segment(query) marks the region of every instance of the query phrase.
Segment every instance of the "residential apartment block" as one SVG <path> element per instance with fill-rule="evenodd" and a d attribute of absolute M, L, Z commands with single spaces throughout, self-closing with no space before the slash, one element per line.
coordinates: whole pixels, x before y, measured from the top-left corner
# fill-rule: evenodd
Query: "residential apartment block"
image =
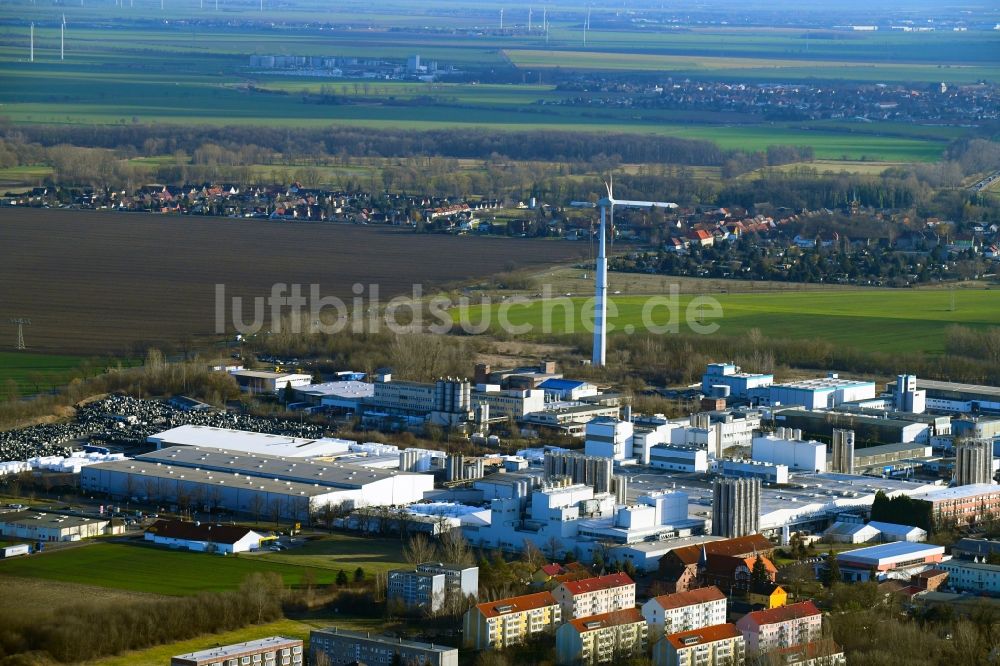
<path fill-rule="evenodd" d="M 642 614 L 648 624 L 654 637 L 716 625 L 725 624 L 727 613 L 727 598 L 717 587 L 707 587 L 684 592 L 680 592 L 654 597 L 642 605 Z"/>
<path fill-rule="evenodd" d="M 521 643 L 528 637 L 545 632 L 552 632 L 562 619 L 561 608 L 551 592 L 547 591 L 478 604 L 469 609 L 464 616 L 464 643 L 466 647 L 477 649 L 503 648 L 510 645 Z"/>
<path fill-rule="evenodd" d="M 727 623 L 667 635 L 654 645 L 652 663 L 656 666 L 730 666 L 734 664 L 743 664 L 746 651 L 744 637 L 735 625 Z"/>
<path fill-rule="evenodd" d="M 648 625 L 637 608 L 630 608 L 585 618 L 575 619 L 565 623 L 556 631 L 557 664 L 568 666 L 580 664 L 601 664 L 646 654 Z"/>
<path fill-rule="evenodd" d="M 561 607 L 564 620 L 592 617 L 624 609 L 632 609 L 635 605 L 635 583 L 627 574 L 617 573 L 608 575 L 562 583 L 553 591 L 553 595 Z"/>
<path fill-rule="evenodd" d="M 213 648 L 172 657 L 170 662 L 172 666 L 302 666 L 303 662 L 303 641 L 277 636 L 272 636 L 263 639 Z"/>
<path fill-rule="evenodd" d="M 387 599 L 401 603 L 408 609 L 419 609 L 431 612 L 438 612 L 443 608 L 450 597 L 455 598 L 476 597 L 478 593 L 478 567 L 463 567 L 439 563 L 423 563 L 411 569 L 397 569 L 389 571 L 387 579 Z"/>
<path fill-rule="evenodd" d="M 423 666 L 458 666 L 458 649 L 426 643 L 403 640 L 395 637 L 341 630 L 335 627 L 330 627 L 325 629 L 311 631 L 309 645 L 309 664 L 328 663 L 335 666 L 358 663 L 371 664 L 419 664 Z"/>
<path fill-rule="evenodd" d="M 752 654 L 786 648 L 816 641 L 821 638 L 822 626 L 822 614 L 810 600 L 772 609 L 751 612 L 739 620 L 736 625 L 745 639 L 748 653 Z"/>

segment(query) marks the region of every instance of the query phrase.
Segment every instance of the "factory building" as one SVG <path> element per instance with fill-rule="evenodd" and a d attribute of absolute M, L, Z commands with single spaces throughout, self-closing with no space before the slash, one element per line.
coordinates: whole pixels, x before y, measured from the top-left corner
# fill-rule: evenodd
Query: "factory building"
<path fill-rule="evenodd" d="M 309 642 L 309 664 L 329 663 L 333 665 L 354 664 L 420 664 L 424 666 L 458 666 L 458 650 L 447 646 L 405 640 L 391 636 L 372 635 L 369 631 L 365 633 L 342 630 L 336 627 L 331 627 L 311 631 Z"/>
<path fill-rule="evenodd" d="M 589 456 L 596 456 L 621 461 L 631 456 L 634 427 L 632 422 L 613 418 L 602 417 L 591 420 L 586 426 L 585 453 Z"/>
<path fill-rule="evenodd" d="M 916 390 L 924 391 L 926 395 L 926 408 L 935 411 L 966 414 L 987 413 L 1000 414 L 1000 387 L 966 384 L 916 378 Z M 894 396 L 899 392 L 898 381 L 887 386 L 888 391 Z M 904 382 L 904 387 L 908 382 Z"/>
<path fill-rule="evenodd" d="M 346 504 L 353 507 L 409 504 L 423 499 L 424 493 L 433 489 L 433 477 L 425 474 L 407 474 L 338 463 L 316 463 L 279 457 L 248 455 L 213 449 L 190 447 L 173 447 L 139 456 L 134 460 L 117 461 L 91 466 L 81 472 L 81 487 L 84 491 L 105 493 L 113 497 L 134 497 L 186 505 L 215 507 L 257 515 L 273 515 L 300 520 L 326 504 Z"/>
<path fill-rule="evenodd" d="M 566 401 L 576 401 L 586 397 L 591 397 L 599 394 L 597 386 L 585 381 L 551 378 L 541 382 L 537 387 L 544 392 L 546 400 L 551 402 Z"/>
<path fill-rule="evenodd" d="M 702 449 L 689 446 L 662 444 L 649 448 L 649 465 L 656 468 L 689 473 L 704 473 L 708 471 L 708 452 Z"/>
<path fill-rule="evenodd" d="M 994 471 L 993 466 L 993 443 L 989 440 L 983 439 L 981 440 L 969 440 L 958 442 L 955 446 L 956 459 L 955 464 L 954 479 L 955 485 L 960 486 L 975 484 L 993 484 Z"/>
<path fill-rule="evenodd" d="M 826 439 L 832 438 L 834 429 L 845 429 L 854 431 L 856 443 L 890 443 L 911 442 L 927 444 L 932 437 L 950 433 L 950 420 L 946 417 L 881 411 L 853 406 L 844 405 L 834 410 L 811 410 L 799 407 L 773 410 L 774 425 L 800 429 L 807 436 Z"/>
<path fill-rule="evenodd" d="M 791 470 L 820 473 L 825 472 L 827 464 L 827 448 L 825 443 L 814 441 L 805 441 L 801 439 L 801 431 L 793 429 L 779 428 L 772 434 L 763 434 L 754 437 L 751 452 L 751 458 L 760 461 L 785 465 Z"/>
<path fill-rule="evenodd" d="M 925 390 L 918 389 L 917 383 L 917 379 L 915 375 L 902 374 L 897 376 L 893 398 L 893 404 L 895 409 L 900 412 L 906 412 L 918 414 L 922 413 L 926 410 L 927 396 Z"/>
<path fill-rule="evenodd" d="M 147 438 L 147 442 L 155 445 L 157 449 L 178 446 L 201 447 L 268 456 L 279 456 L 289 458 L 304 458 L 337 456 L 347 452 L 353 441 L 328 438 L 313 439 L 293 437 L 198 425 L 184 425 L 154 434 Z"/>
<path fill-rule="evenodd" d="M 26 510 L 0 514 L 0 537 L 22 539 L 34 541 L 57 542 L 74 541 L 109 534 L 124 534 L 124 526 L 105 518 L 96 518 L 43 511 Z"/>
<path fill-rule="evenodd" d="M 768 387 L 774 382 L 773 374 L 743 373 L 738 366 L 728 363 L 710 363 L 702 379 L 702 392 L 707 396 L 731 397 L 743 399 L 747 398 L 752 390 Z M 727 391 L 720 390 L 723 386 Z"/>
<path fill-rule="evenodd" d="M 711 532 L 713 536 L 721 536 L 729 538 L 740 537 L 757 533 L 759 529 L 761 508 L 761 483 L 759 479 L 737 478 L 716 478 L 713 484 L 712 521 Z"/>
<path fill-rule="evenodd" d="M 238 369 L 229 373 L 237 382 L 242 390 L 252 394 L 274 394 L 286 388 L 296 389 L 310 385 L 312 381 L 312 375 L 308 374 L 273 372 Z"/>
<path fill-rule="evenodd" d="M 789 471 L 786 465 L 749 460 L 727 460 L 719 461 L 717 470 L 723 477 L 734 478 L 757 479 L 764 483 L 779 484 L 787 484 L 789 480 Z"/>
<path fill-rule="evenodd" d="M 538 428 L 576 437 L 584 437 L 587 424 L 594 419 L 602 417 L 611 418 L 617 418 L 620 410 L 616 404 L 566 402 L 565 403 L 550 403 L 546 404 L 544 411 L 536 411 L 526 414 L 520 421 L 523 426 L 531 428 Z"/>
<path fill-rule="evenodd" d="M 546 395 L 544 391 L 537 389 L 501 389 L 495 385 L 477 385 L 476 389 L 472 394 L 472 399 L 475 404 L 485 404 L 488 408 L 489 418 L 493 420 L 523 419 L 528 414 L 546 410 Z"/>
<path fill-rule="evenodd" d="M 371 397 L 363 402 L 365 408 L 384 415 L 425 419 L 432 424 L 444 426 L 454 426 L 474 420 L 471 384 L 468 380 L 452 378 L 442 378 L 433 383 L 425 383 L 393 380 L 391 374 L 383 373 L 376 376 Z"/>
<path fill-rule="evenodd" d="M 948 573 L 947 586 L 959 592 L 968 592 L 979 595 L 995 595 L 1000 594 L 1000 565 L 954 559 L 935 566 L 936 568 Z"/>
<path fill-rule="evenodd" d="M 932 490 L 925 492 L 910 494 L 911 498 L 928 504 L 931 519 L 936 523 L 953 521 L 959 524 L 980 521 L 991 515 L 1000 515 L 1000 485 L 992 484 L 971 484 L 961 486 Z"/>
<path fill-rule="evenodd" d="M 811 409 L 824 409 L 833 408 L 847 402 L 871 399 L 876 398 L 876 386 L 874 382 L 840 378 L 836 373 L 829 373 L 827 377 L 773 385 L 750 390 L 750 396 L 769 406 L 801 406 Z"/>

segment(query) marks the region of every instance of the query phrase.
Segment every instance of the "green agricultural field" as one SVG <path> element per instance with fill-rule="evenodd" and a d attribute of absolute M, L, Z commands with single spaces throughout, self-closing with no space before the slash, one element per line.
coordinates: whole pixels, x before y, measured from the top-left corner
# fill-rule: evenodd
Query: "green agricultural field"
<path fill-rule="evenodd" d="M 36 354 L 29 351 L 0 351 L 0 391 L 2 391 L 9 380 L 14 380 L 21 395 L 33 394 L 66 384 L 75 376 L 97 374 L 105 369 L 107 362 L 101 359 L 77 356 Z M 122 359 L 121 364 L 126 365 L 130 364 L 128 359 Z M 30 335 L 30 327 L 26 331 L 26 337 Z"/>
<path fill-rule="evenodd" d="M 281 575 L 288 585 L 300 584 L 305 568 L 298 566 L 270 561 L 251 555 L 233 557 L 169 550 L 136 544 L 114 543 L 97 543 L 0 563 L 0 580 L 5 575 L 38 578 L 105 587 L 179 596 L 190 595 L 205 591 L 220 591 L 236 589 L 247 575 L 257 572 L 272 572 Z M 315 569 L 317 584 L 328 584 L 334 581 L 337 572 L 327 569 Z"/>
<path fill-rule="evenodd" d="M 741 335 L 755 327 L 770 338 L 821 339 L 866 351 L 941 353 L 944 349 L 945 330 L 954 323 L 974 327 L 1000 325 L 1000 290 L 964 290 L 954 292 L 955 310 L 951 309 L 953 291 L 943 290 L 856 290 L 753 294 L 719 294 L 697 297 L 682 295 L 676 300 L 676 317 L 669 308 L 667 297 L 621 296 L 610 299 L 608 320 L 613 335 L 647 330 L 646 321 L 656 328 L 677 321 L 681 333 L 693 332 L 686 317 L 693 298 L 714 299 L 721 307 L 721 317 L 716 318 L 700 307 L 691 310 L 691 320 L 697 325 L 718 324 L 717 333 L 724 335 Z M 568 323 L 564 308 L 551 301 L 507 306 L 508 320 L 512 325 L 532 327 L 523 335 L 535 337 L 587 331 L 592 314 L 585 298 L 558 299 L 571 303 L 575 314 Z M 486 314 L 481 305 L 469 309 L 469 321 L 479 323 Z M 490 322 L 496 328 L 500 305 L 489 310 Z M 643 308 L 649 308 L 650 315 L 644 321 Z M 551 334 L 545 331 L 545 321 L 550 321 Z M 461 314 L 456 310 L 452 316 L 457 320 Z M 610 289 L 615 289 L 613 275 Z"/>
<path fill-rule="evenodd" d="M 642 71 L 668 73 L 674 76 L 709 77 L 729 77 L 747 80 L 784 80 L 830 79 L 866 82 L 924 82 L 973 83 L 982 79 L 995 80 L 1000 76 L 1000 68 L 997 63 L 943 64 L 928 62 L 904 63 L 877 61 L 823 60 L 737 56 L 675 55 L 643 53 L 622 53 L 601 51 L 509 49 L 504 52 L 512 64 L 524 70 L 559 69 L 575 71 L 633 72 Z"/>

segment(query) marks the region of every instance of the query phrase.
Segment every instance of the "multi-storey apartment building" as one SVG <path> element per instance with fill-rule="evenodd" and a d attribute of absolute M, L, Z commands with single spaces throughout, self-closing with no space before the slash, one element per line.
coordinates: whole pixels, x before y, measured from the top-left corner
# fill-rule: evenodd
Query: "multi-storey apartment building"
<path fill-rule="evenodd" d="M 727 598 L 717 587 L 706 587 L 684 592 L 680 592 L 654 597 L 642 605 L 642 614 L 649 626 L 654 639 L 666 634 L 671 634 L 725 623 L 727 614 Z"/>
<path fill-rule="evenodd" d="M 205 650 L 172 657 L 170 662 L 171 666 L 264 666 L 301 666 L 303 662 L 303 640 L 272 636 L 264 639 L 212 648 Z"/>
<path fill-rule="evenodd" d="M 653 666 L 730 666 L 744 663 L 745 649 L 745 638 L 734 624 L 725 623 L 672 634 L 665 636 L 654 645 L 653 654 Z"/>
<path fill-rule="evenodd" d="M 478 604 L 469 609 L 464 616 L 464 646 L 478 649 L 503 648 L 509 645 L 519 644 L 532 635 L 553 631 L 562 619 L 561 608 L 551 592 L 547 591 Z"/>
<path fill-rule="evenodd" d="M 553 595 L 562 608 L 562 615 L 565 620 L 591 617 L 624 609 L 632 609 L 635 605 L 635 583 L 627 574 L 618 573 L 575 581 L 569 581 L 561 584 L 553 591 Z"/>
<path fill-rule="evenodd" d="M 423 666 L 458 666 L 458 650 L 452 647 L 405 640 L 396 637 L 373 635 L 366 633 L 341 630 L 335 626 L 324 629 L 311 631 L 309 645 L 309 664 L 328 663 L 334 665 L 358 663 L 371 664 L 419 664 Z"/>
<path fill-rule="evenodd" d="M 442 609 L 450 598 L 454 599 L 478 596 L 478 567 L 464 567 L 439 563 L 423 563 L 411 569 L 396 569 L 389 572 L 387 578 L 387 599 L 401 604 L 409 609 L 420 609 L 431 612 L 437 612 Z"/>
<path fill-rule="evenodd" d="M 582 664 L 601 664 L 646 654 L 648 625 L 637 608 L 630 608 L 596 616 L 572 620 L 562 625 L 556 632 L 557 664 L 568 666 Z"/>
<path fill-rule="evenodd" d="M 820 639 L 822 631 L 822 614 L 810 600 L 772 609 L 751 612 L 739 620 L 736 625 L 744 637 L 749 654 L 760 653 L 812 642 Z"/>

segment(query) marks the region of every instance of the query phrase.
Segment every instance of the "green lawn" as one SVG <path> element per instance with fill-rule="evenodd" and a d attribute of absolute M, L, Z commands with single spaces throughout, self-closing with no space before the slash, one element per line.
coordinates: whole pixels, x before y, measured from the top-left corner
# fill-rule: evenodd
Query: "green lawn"
<path fill-rule="evenodd" d="M 39 354 L 28 351 L 0 351 L 0 396 L 4 395 L 5 385 L 9 379 L 15 381 L 20 395 L 29 395 L 67 384 L 75 376 L 92 376 L 101 372 L 108 366 L 120 363 L 124 366 L 134 365 L 136 361 L 128 359 L 116 359 L 112 362 L 105 359 L 79 356 Z M 25 332 L 26 338 L 30 338 L 30 327 Z"/>
<path fill-rule="evenodd" d="M 177 551 L 136 544 L 114 543 L 98 543 L 0 563 L 0 578 L 4 575 L 39 578 L 145 592 L 181 596 L 207 591 L 220 591 L 236 589 L 247 575 L 257 572 L 272 572 L 280 574 L 288 585 L 300 583 L 304 567 L 268 561 L 252 555 L 234 557 Z M 318 584 L 328 584 L 334 581 L 337 572 L 327 569 L 315 569 Z"/>
<path fill-rule="evenodd" d="M 404 566 L 404 558 L 402 553 L 403 543 L 399 538 L 370 538 L 341 534 L 332 534 L 319 540 L 311 541 L 303 546 L 280 552 L 270 552 L 256 556 L 263 561 L 297 566 L 305 566 L 329 569 L 335 572 L 343 568 L 350 576 L 358 566 L 362 567 L 369 576 L 376 572 L 383 572 L 393 568 Z"/>
<path fill-rule="evenodd" d="M 31 577 L 168 595 L 187 595 L 205 591 L 234 590 L 248 574 L 256 572 L 276 572 L 290 585 L 298 585 L 306 569 L 313 570 L 318 584 L 332 583 L 338 571 L 344 569 L 350 576 L 359 565 L 369 575 L 403 565 L 402 544 L 398 539 L 372 539 L 341 534 L 333 534 L 286 551 L 245 554 L 233 557 L 178 551 L 131 543 L 100 543 L 0 563 L 0 575 Z"/>
<path fill-rule="evenodd" d="M 943 351 L 945 329 L 955 323 L 975 327 L 1000 325 L 1000 290 L 959 290 L 955 292 L 955 310 L 951 309 L 951 290 L 851 290 L 847 291 L 709 295 L 721 306 L 722 317 L 717 319 L 701 316 L 702 325 L 718 324 L 717 333 L 725 335 L 740 335 L 756 327 L 768 338 L 821 339 L 867 351 L 939 353 Z M 620 296 L 611 298 L 608 321 L 613 335 L 661 326 L 673 321 L 679 322 L 679 333 L 690 333 L 693 329 L 686 324 L 686 312 L 694 297 L 682 296 L 677 299 L 677 317 L 672 319 L 666 297 Z M 552 335 L 585 331 L 592 314 L 584 298 L 560 299 L 571 302 L 576 313 L 568 327 L 565 312 L 553 302 L 534 301 L 530 304 L 509 306 L 507 319 L 513 326 L 528 325 L 532 329 L 521 334 L 532 336 L 545 336 L 546 310 Z M 469 309 L 469 320 L 474 323 L 480 322 L 484 314 L 482 306 Z M 490 313 L 492 325 L 496 327 L 500 306 L 494 306 Z M 642 311 L 652 303 L 664 303 L 650 309 L 650 315 L 644 320 Z M 692 312 L 693 322 L 699 324 L 698 312 Z M 609 280 L 613 291 L 615 276 Z M 453 319 L 461 315 L 455 310 Z"/>

